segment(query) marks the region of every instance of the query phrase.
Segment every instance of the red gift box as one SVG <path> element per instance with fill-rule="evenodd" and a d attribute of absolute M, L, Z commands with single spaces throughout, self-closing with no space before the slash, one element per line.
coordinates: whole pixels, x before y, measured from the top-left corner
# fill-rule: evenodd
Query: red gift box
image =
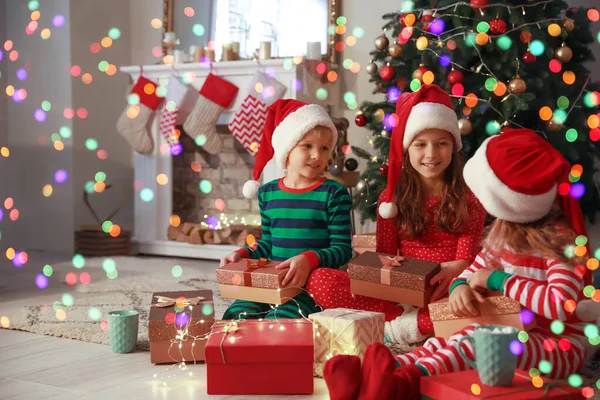
<path fill-rule="evenodd" d="M 483 400 L 488 399 L 499 400 L 506 399 L 517 400 L 550 399 L 554 400 L 563 399 L 575 400 L 584 398 L 580 388 L 574 388 L 565 383 L 554 382 L 547 378 L 543 378 L 543 385 L 540 389 L 534 386 L 532 379 L 526 371 L 516 370 L 513 386 L 507 387 L 495 387 L 484 385 L 480 380 L 476 369 L 463 372 L 444 374 L 420 378 L 420 388 L 422 399 L 474 399 Z"/>
<path fill-rule="evenodd" d="M 313 368 L 314 354 L 313 327 L 311 323 L 301 319 L 288 319 L 286 320 L 265 320 L 217 321 L 213 327 L 205 349 L 205 358 L 207 366 L 207 394 L 313 394 Z"/>

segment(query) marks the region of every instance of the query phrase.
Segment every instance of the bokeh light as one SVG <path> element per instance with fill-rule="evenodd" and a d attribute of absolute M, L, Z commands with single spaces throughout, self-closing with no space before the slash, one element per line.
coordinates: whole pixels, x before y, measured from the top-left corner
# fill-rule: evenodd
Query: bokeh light
<path fill-rule="evenodd" d="M 172 276 L 178 278 L 182 276 L 183 270 L 181 266 L 180 265 L 176 265 L 172 267 Z"/>

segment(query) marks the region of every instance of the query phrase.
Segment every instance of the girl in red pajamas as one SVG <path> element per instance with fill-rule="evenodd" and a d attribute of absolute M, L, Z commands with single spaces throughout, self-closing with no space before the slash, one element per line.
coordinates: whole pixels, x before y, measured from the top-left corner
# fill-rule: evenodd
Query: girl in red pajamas
<path fill-rule="evenodd" d="M 564 247 L 574 244 L 576 234 L 587 235 L 578 201 L 569 196 L 556 195 L 558 183 L 567 178 L 570 167 L 567 161 L 546 141 L 530 130 L 519 128 L 488 138 L 465 167 L 464 176 L 467 184 L 490 214 L 497 217 L 475 262 L 452 283 L 448 309 L 457 316 L 476 315 L 472 301 L 484 301 L 476 289 L 499 290 L 536 314 L 537 327 L 528 332 L 528 340 L 515 352 L 518 356 L 517 367 L 525 370 L 538 367 L 541 360 L 549 361 L 553 367 L 548 377 L 562 380 L 581 368 L 585 357 L 591 353 L 592 347 L 584 333 L 584 326 L 600 318 L 600 305 L 589 300 L 581 300 L 583 286 L 591 283 L 591 271 L 585 268 L 585 257 L 565 258 Z M 367 349 L 361 371 L 360 359 L 349 356 L 334 356 L 325 366 L 324 373 L 332 399 L 420 399 L 419 377 L 471 369 L 458 353 L 459 339 L 472 335 L 476 324 L 465 327 L 447 340 L 437 337 L 428 340 L 423 346 L 395 359 L 383 344 L 374 344 Z M 565 329 L 560 336 L 551 332 L 550 325 L 553 320 L 563 321 Z M 473 358 L 474 350 L 471 342 L 465 341 L 460 345 L 468 357 Z"/>
<path fill-rule="evenodd" d="M 436 85 L 423 85 L 419 91 L 412 93 L 404 93 L 396 103 L 396 112 L 399 122 L 394 128 L 390 146 L 388 188 L 380 194 L 377 221 L 377 251 L 380 252 L 441 263 L 443 271 L 432 279 L 432 283 L 438 283 L 432 301 L 447 295 L 450 282 L 471 264 L 480 247 L 486 212 L 466 186 L 462 174 L 462 158 L 459 152 L 462 145 L 456 116 L 449 95 Z M 353 296 L 350 291 L 350 281 L 347 272 L 322 268 L 312 272 L 307 288 L 319 305 L 324 308 L 349 308 L 369 311 L 384 312 L 386 317 L 385 332 L 386 341 L 396 343 L 416 343 L 433 333 L 433 328 L 426 308 L 403 313 L 403 307 L 395 303 L 363 296 Z"/>

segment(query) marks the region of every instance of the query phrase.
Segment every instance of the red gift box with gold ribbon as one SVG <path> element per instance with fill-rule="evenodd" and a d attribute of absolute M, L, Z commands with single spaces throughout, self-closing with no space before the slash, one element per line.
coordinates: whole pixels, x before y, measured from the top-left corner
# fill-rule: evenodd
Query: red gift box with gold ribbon
<path fill-rule="evenodd" d="M 532 378 L 526 371 L 516 370 L 513 385 L 508 387 L 496 387 L 484 385 L 480 380 L 476 369 L 462 372 L 443 374 L 420 378 L 421 400 L 463 399 L 492 400 L 525 400 L 542 399 L 555 400 L 564 399 L 575 400 L 584 399 L 581 388 L 575 388 L 570 386 L 565 382 L 554 381 L 547 378 Z"/>
<path fill-rule="evenodd" d="M 235 394 L 258 395 L 313 394 L 313 365 L 314 355 L 313 324 L 303 319 L 283 319 L 281 320 L 232 320 L 217 321 L 214 325 L 205 348 L 205 355 L 207 367 L 207 394 Z"/>
<path fill-rule="evenodd" d="M 230 263 L 220 267 L 216 270 L 217 280 L 220 286 L 221 296 L 225 298 L 229 298 L 273 304 L 283 304 L 300 293 L 302 289 L 298 287 L 283 288 L 281 283 L 290 268 L 280 269 L 274 268 L 280 263 L 262 258 L 260 259 L 242 259 L 238 262 Z"/>

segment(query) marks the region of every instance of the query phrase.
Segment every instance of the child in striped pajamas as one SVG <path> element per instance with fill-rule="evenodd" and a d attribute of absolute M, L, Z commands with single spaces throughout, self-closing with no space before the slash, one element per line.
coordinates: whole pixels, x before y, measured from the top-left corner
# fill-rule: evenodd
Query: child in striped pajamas
<path fill-rule="evenodd" d="M 257 194 L 262 222 L 262 238 L 252 246 L 247 246 L 232 253 L 221 260 L 221 265 L 244 258 L 267 258 L 280 262 L 278 269 L 290 268 L 282 282 L 283 287 L 303 287 L 312 271 L 318 267 L 338 268 L 348 262 L 352 255 L 350 217 L 351 199 L 345 186 L 322 176 L 337 140 L 337 131 L 326 111 L 318 105 L 310 105 L 294 100 L 285 99 L 277 101 L 269 107 L 261 145 L 257 154 L 253 172 L 253 180 L 244 185 L 244 195 L 249 198 Z M 278 307 L 256 302 L 236 300 L 226 311 L 222 319 L 255 318 L 300 318 L 321 310 L 309 294 L 305 290 L 293 299 Z M 271 181 L 259 187 L 257 183 L 264 167 L 273 156 L 279 167 L 288 171 L 284 178 Z"/>
<path fill-rule="evenodd" d="M 553 365 L 548 377 L 562 379 L 581 369 L 585 357 L 591 353 L 592 347 L 584 333 L 585 325 L 600 318 L 599 306 L 590 300 L 581 300 L 583 286 L 591 283 L 591 271 L 584 267 L 584 257 L 566 258 L 563 248 L 574 243 L 577 234 L 587 235 L 578 201 L 570 196 L 557 195 L 557 184 L 567 178 L 570 168 L 568 162 L 546 141 L 530 130 L 518 128 L 487 139 L 465 166 L 464 175 L 467 184 L 489 213 L 496 217 L 484 242 L 484 247 L 473 264 L 452 283 L 448 309 L 457 316 L 475 316 L 477 311 L 472 302 L 484 300 L 478 290 L 500 290 L 505 295 L 517 301 L 536 315 L 537 327 L 530 331 L 518 357 L 517 368 L 524 369 L 537 368 L 543 359 Z M 361 371 L 360 360 L 347 356 L 337 356 L 327 362 L 324 373 L 332 399 L 420 399 L 419 377 L 466 370 L 471 368 L 458 353 L 459 341 L 463 336 L 472 336 L 477 323 L 465 327 L 446 340 L 439 337 L 429 339 L 423 346 L 395 359 L 383 344 L 374 344 L 367 349 Z M 564 331 L 560 336 L 550 331 L 550 324 L 554 319 L 564 322 Z M 474 348 L 468 340 L 459 345 L 468 357 L 474 358 Z"/>

